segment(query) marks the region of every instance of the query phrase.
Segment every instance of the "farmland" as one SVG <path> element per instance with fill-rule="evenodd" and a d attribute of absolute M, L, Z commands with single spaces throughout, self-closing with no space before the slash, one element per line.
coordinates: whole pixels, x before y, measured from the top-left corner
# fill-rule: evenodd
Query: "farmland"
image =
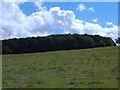
<path fill-rule="evenodd" d="M 76 50 L 71 50 L 59 51 L 47 52 L 39 53 L 19 54 L 9 54 L 3 55 L 2 59 L 3 77 L 3 88 L 30 88 L 100 88 L 114 88 L 118 87 L 118 47 L 103 47 L 99 48 L 86 49 Z"/>

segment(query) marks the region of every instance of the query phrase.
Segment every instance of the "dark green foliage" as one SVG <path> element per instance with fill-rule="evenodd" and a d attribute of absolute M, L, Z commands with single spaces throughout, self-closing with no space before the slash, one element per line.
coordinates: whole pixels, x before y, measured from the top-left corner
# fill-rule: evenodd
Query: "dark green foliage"
<path fill-rule="evenodd" d="M 11 51 L 10 48 L 8 46 L 4 45 L 3 44 L 2 50 L 4 51 L 1 51 L 5 54 L 10 53 L 12 53 L 12 49 Z"/>
<path fill-rule="evenodd" d="M 120 44 L 120 38 L 119 36 L 117 40 L 116 38 L 116 43 Z"/>
<path fill-rule="evenodd" d="M 16 38 L 14 39 L 2 40 L 2 45 L 3 43 L 2 48 L 3 46 L 2 51 L 2 53 L 5 54 L 14 53 L 12 54 L 20 53 L 24 53 L 41 52 L 51 51 L 62 50 L 66 50 L 79 49 L 92 48 L 97 47 L 110 46 L 114 46 L 115 44 L 112 39 L 108 37 L 104 37 L 97 35 L 90 35 L 84 34 L 86 35 L 72 34 L 60 34 L 58 35 L 52 35 L 44 37 L 32 37 L 16 39 Z"/>

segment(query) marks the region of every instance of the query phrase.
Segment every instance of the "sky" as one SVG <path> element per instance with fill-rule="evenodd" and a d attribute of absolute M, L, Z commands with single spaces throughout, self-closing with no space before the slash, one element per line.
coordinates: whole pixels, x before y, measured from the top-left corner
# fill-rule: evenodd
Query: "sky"
<path fill-rule="evenodd" d="M 0 11 L 0 15 L 2 15 L 2 23 L 0 23 L 0 26 L 2 26 L 2 31 L 1 29 L 2 35 L 2 39 L 17 38 L 30 37 L 35 36 L 33 37 L 40 36 L 44 36 L 52 34 L 58 34 L 71 33 L 71 34 L 75 33 L 82 34 L 99 35 L 107 37 L 111 37 L 114 41 L 118 36 L 118 3 L 116 2 L 2 2 L 2 11 Z"/>

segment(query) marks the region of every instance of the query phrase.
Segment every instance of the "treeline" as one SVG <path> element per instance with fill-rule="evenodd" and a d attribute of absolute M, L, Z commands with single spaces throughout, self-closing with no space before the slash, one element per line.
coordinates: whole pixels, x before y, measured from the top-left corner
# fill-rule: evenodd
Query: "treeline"
<path fill-rule="evenodd" d="M 10 54 L 25 53 L 42 52 L 51 51 L 64 50 L 81 49 L 90 48 L 99 47 L 110 46 L 114 46 L 116 45 L 111 38 L 107 37 L 103 37 L 98 35 L 90 35 L 84 34 L 86 35 L 72 34 L 60 34 L 58 35 L 53 35 L 42 37 L 36 37 L 20 38 L 19 39 L 13 38 L 15 39 L 2 40 L 2 54 Z"/>

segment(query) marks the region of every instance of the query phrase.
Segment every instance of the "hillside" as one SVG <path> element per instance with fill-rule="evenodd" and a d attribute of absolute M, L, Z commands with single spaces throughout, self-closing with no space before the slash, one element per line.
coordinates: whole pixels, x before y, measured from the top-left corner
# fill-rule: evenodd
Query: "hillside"
<path fill-rule="evenodd" d="M 118 78 L 117 74 L 118 70 L 118 47 L 104 47 L 100 48 L 88 49 L 75 50 L 57 51 L 40 53 L 22 54 L 15 54 L 3 55 L 3 87 L 6 88 L 16 88 L 14 87 L 21 88 L 31 87 L 42 88 L 92 88 L 90 87 L 95 88 L 99 87 L 104 88 L 114 88 L 118 87 Z"/>

